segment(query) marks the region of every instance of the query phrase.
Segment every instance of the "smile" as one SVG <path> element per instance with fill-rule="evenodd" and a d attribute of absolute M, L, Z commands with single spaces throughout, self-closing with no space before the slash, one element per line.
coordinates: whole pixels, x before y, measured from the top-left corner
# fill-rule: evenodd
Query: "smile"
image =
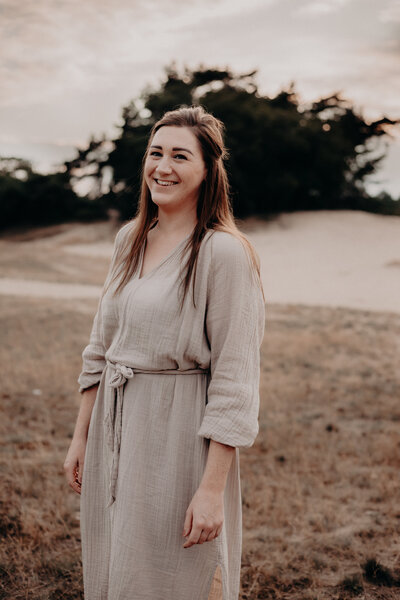
<path fill-rule="evenodd" d="M 164 187 L 170 186 L 178 184 L 178 182 L 165 180 L 158 179 L 154 178 L 155 182 L 159 185 L 163 186 Z"/>

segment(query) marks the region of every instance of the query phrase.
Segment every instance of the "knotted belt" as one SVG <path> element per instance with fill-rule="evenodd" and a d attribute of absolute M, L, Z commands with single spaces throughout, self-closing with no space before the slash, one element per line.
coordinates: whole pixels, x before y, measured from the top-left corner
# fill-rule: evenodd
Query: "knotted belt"
<path fill-rule="evenodd" d="M 113 394 L 106 394 L 107 402 L 105 407 L 104 426 L 106 443 L 112 453 L 112 460 L 110 472 L 109 487 L 109 501 L 106 508 L 111 506 L 115 500 L 115 493 L 118 474 L 119 459 L 122 428 L 122 414 L 124 394 L 124 387 L 127 380 L 133 378 L 135 373 L 164 374 L 170 374 L 175 375 L 180 374 L 209 373 L 208 369 L 197 368 L 184 370 L 172 369 L 160 370 L 142 369 L 126 366 L 119 363 L 114 363 L 108 360 L 107 365 L 111 371 L 111 376 L 108 381 L 108 385 L 115 390 Z"/>

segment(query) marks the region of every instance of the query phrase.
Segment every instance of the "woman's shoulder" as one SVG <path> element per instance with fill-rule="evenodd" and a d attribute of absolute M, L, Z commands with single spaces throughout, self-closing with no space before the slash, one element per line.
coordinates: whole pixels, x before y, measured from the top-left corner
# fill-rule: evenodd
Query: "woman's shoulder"
<path fill-rule="evenodd" d="M 117 245 L 124 242 L 129 235 L 133 232 L 136 226 L 136 224 L 135 220 L 130 220 L 121 227 L 120 228 L 117 232 L 115 238 L 115 242 Z"/>
<path fill-rule="evenodd" d="M 247 260 L 248 252 L 246 249 L 245 244 L 239 236 L 228 231 L 218 230 L 214 230 L 210 236 L 210 245 L 211 259 L 218 262 L 222 261 L 229 264 L 236 263 L 239 261 Z M 245 238 L 243 234 L 239 235 Z"/>
<path fill-rule="evenodd" d="M 254 282 L 259 288 L 260 284 L 260 258 L 254 246 L 241 231 L 238 235 L 229 231 L 215 230 L 210 237 L 210 241 L 209 264 L 208 263 L 209 272 L 214 274 L 229 273 L 244 280 L 250 288 Z"/>

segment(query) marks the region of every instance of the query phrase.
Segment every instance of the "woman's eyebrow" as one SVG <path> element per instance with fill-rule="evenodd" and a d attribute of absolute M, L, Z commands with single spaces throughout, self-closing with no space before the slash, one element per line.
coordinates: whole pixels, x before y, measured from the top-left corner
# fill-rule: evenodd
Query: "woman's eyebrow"
<path fill-rule="evenodd" d="M 184 151 L 189 153 L 193 155 L 193 153 L 189 150 L 184 148 L 176 147 L 175 147 L 171 150 L 174 151 Z M 151 148 L 155 148 L 162 149 L 162 146 L 157 145 L 153 145 L 149 147 Z"/>

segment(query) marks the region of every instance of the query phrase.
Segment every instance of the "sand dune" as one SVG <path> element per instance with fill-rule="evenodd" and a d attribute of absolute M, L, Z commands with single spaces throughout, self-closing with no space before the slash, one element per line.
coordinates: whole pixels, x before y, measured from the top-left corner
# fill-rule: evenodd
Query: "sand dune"
<path fill-rule="evenodd" d="M 400 217 L 377 215 L 360 211 L 314 211 L 282 215 L 276 220 L 248 235 L 260 255 L 264 288 L 267 301 L 279 303 L 348 307 L 358 309 L 400 312 Z"/>

